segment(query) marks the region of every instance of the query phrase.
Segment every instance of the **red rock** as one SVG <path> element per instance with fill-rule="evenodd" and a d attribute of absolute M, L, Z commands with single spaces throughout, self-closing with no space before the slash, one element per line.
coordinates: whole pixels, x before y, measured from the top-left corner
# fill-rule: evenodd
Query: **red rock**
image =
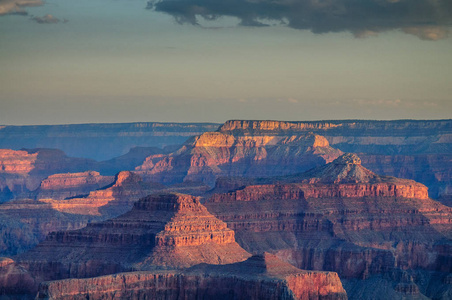
<path fill-rule="evenodd" d="M 42 149 L 20 150 L 0 149 L 0 186 L 7 186 L 12 193 L 16 196 L 32 191 L 38 188 L 42 180 L 48 176 L 56 173 L 69 172 L 75 172 L 88 170 L 95 165 L 95 161 L 87 159 L 67 157 L 62 151 L 54 149 Z"/>
<path fill-rule="evenodd" d="M 206 200 L 205 205 L 214 215 L 227 223 L 229 228 L 235 230 L 238 243 L 249 252 L 270 251 L 299 268 L 336 271 L 341 276 L 348 278 L 352 277 L 365 278 L 371 274 L 382 273 L 394 268 L 410 269 L 419 268 L 450 272 L 452 255 L 444 248 L 452 238 L 452 209 L 428 198 L 426 186 L 410 180 L 376 175 L 363 167 L 356 155 L 344 155 L 331 163 L 299 175 L 254 180 L 246 179 L 240 185 L 240 180 L 229 180 L 230 185 L 238 188 L 226 193 L 214 194 Z"/>
<path fill-rule="evenodd" d="M 139 175 L 129 171 L 122 171 L 117 174 L 113 183 L 109 186 L 97 190 L 91 191 L 88 195 L 64 200 L 50 199 L 41 199 L 42 202 L 50 204 L 53 209 L 62 212 L 75 214 L 101 216 L 105 219 L 109 217 L 114 217 L 126 212 L 132 208 L 134 202 L 147 195 L 166 188 L 160 184 L 152 183 L 144 183 Z"/>
<path fill-rule="evenodd" d="M 249 177 L 294 174 L 331 161 L 339 156 L 341 152 L 329 146 L 328 141 L 323 137 L 311 134 L 274 136 L 258 135 L 234 135 L 222 132 L 208 132 L 189 140 L 178 150 L 168 155 L 154 155 L 147 158 L 143 165 L 135 169 L 148 180 L 171 183 L 186 181 L 200 181 L 213 185 L 217 177 L 224 176 L 244 176 Z"/>
<path fill-rule="evenodd" d="M 40 187 L 37 192 L 36 199 L 50 198 L 60 200 L 80 195 L 87 194 L 91 191 L 101 188 L 113 182 L 114 178 L 113 176 L 101 176 L 99 172 L 93 171 L 85 171 L 87 172 L 75 173 L 54 174 L 48 177 L 41 182 Z"/>
<path fill-rule="evenodd" d="M 69 279 L 43 283 L 40 287 L 37 298 L 66 299 L 105 299 L 128 298 L 173 299 L 276 299 L 348 299 L 337 274 L 329 272 L 308 272 L 300 270 L 283 262 L 269 254 L 253 256 L 244 262 L 219 266 L 202 264 L 181 272 L 168 271 L 123 273 L 95 278 L 79 279 Z"/>
<path fill-rule="evenodd" d="M 29 271 L 40 280 L 65 278 L 70 277 L 87 277 L 113 273 L 123 270 L 139 269 L 144 270 L 159 268 L 183 268 L 200 263 L 223 264 L 242 261 L 250 255 L 235 242 L 233 231 L 227 228 L 226 224 L 211 215 L 196 197 L 178 194 L 150 195 L 135 203 L 134 208 L 129 212 L 117 218 L 99 223 L 90 223 L 84 228 L 73 231 L 62 231 L 49 234 L 46 240 L 30 251 L 17 257 L 21 264 L 28 267 Z"/>

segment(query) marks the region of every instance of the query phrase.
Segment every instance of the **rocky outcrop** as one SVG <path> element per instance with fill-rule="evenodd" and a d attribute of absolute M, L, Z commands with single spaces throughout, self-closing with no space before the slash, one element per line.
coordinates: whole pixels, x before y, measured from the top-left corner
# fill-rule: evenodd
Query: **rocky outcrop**
<path fill-rule="evenodd" d="M 49 198 L 57 200 L 61 200 L 72 197 L 87 194 L 92 191 L 101 188 L 110 184 L 114 181 L 114 176 L 102 176 L 99 172 L 93 171 L 85 171 L 87 172 L 75 173 L 53 174 L 42 181 L 39 188 L 36 192 L 37 193 L 36 198 L 38 199 Z"/>
<path fill-rule="evenodd" d="M 442 195 L 450 195 L 452 190 L 451 176 L 452 162 L 450 154 L 452 150 L 452 120 L 405 120 L 383 121 L 355 120 L 287 122 L 283 121 L 253 121 L 235 120 L 229 121 L 220 127 L 219 131 L 227 134 L 262 135 L 271 136 L 300 134 L 310 132 L 324 136 L 332 147 L 348 152 L 360 153 L 364 166 L 379 174 L 415 180 L 428 186 L 430 196 L 436 198 Z"/>
<path fill-rule="evenodd" d="M 94 161 L 80 158 L 72 158 L 65 155 L 62 151 L 54 149 L 42 149 L 20 150 L 0 149 L 0 189 L 4 194 L 6 189 L 13 195 L 11 198 L 20 196 L 28 199 L 28 192 L 37 189 L 40 185 L 41 181 L 48 176 L 56 173 L 85 171 L 90 169 L 95 163 Z"/>
<path fill-rule="evenodd" d="M 45 241 L 32 250 L 17 257 L 18 261 L 23 265 L 35 276 L 41 280 L 56 279 L 74 277 L 87 277 L 113 273 L 123 270 L 139 269 L 144 270 L 159 268 L 183 268 L 200 263 L 223 264 L 242 261 L 250 255 L 235 242 L 233 231 L 227 228 L 226 224 L 212 216 L 196 197 L 179 194 L 150 195 L 135 203 L 131 211 L 117 218 L 98 223 L 90 223 L 84 228 L 73 231 L 62 231 L 49 234 Z"/>
<path fill-rule="evenodd" d="M 212 195 L 205 203 L 207 208 L 236 232 L 236 238 L 240 245 L 250 252 L 261 251 L 270 251 L 301 269 L 329 270 L 338 272 L 340 276 L 347 278 L 366 278 L 370 275 L 383 273 L 395 268 L 409 269 L 420 268 L 445 272 L 452 271 L 448 266 L 451 255 L 447 253 L 447 246 L 452 238 L 452 209 L 428 198 L 426 186 L 409 180 L 376 175 L 362 166 L 358 157 L 352 154 L 345 154 L 329 164 L 299 175 L 253 180 L 248 179 L 244 180 L 245 185 L 226 193 Z M 229 179 L 231 186 L 241 186 Z"/>
<path fill-rule="evenodd" d="M 92 215 L 103 216 L 103 219 L 114 217 L 126 212 L 132 208 L 134 202 L 143 197 L 161 190 L 166 186 L 154 183 L 144 183 L 140 176 L 130 171 L 122 171 L 117 174 L 112 184 L 103 188 L 92 191 L 86 196 L 81 196 L 63 200 L 51 199 L 41 199 L 42 202 L 50 204 L 52 208 L 58 211 L 67 213 L 85 215 Z"/>
<path fill-rule="evenodd" d="M 169 183 L 188 181 L 201 181 L 213 186 L 217 177 L 224 176 L 265 177 L 270 175 L 284 175 L 298 173 L 331 161 L 338 157 L 341 152 L 329 146 L 328 142 L 324 137 L 310 133 L 299 135 L 268 136 L 264 135 L 234 135 L 222 132 L 208 132 L 189 140 L 178 150 L 168 155 L 157 155 L 149 156 L 143 164 L 135 169 L 148 180 Z"/>
<path fill-rule="evenodd" d="M 38 299 L 110 299 L 123 298 L 182 299 L 338 299 L 348 299 L 337 274 L 329 272 L 308 272 L 300 270 L 278 259 L 272 255 L 266 253 L 262 255 L 256 255 L 243 262 L 239 263 L 218 266 L 205 264 L 196 266 L 181 272 L 168 271 L 152 272 L 132 272 L 94 278 L 80 279 L 71 279 L 44 283 L 39 287 Z"/>

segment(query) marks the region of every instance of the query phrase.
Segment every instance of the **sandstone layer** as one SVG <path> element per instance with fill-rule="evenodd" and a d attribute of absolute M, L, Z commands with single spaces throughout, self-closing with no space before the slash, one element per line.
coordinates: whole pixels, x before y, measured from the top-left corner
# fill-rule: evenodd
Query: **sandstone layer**
<path fill-rule="evenodd" d="M 89 170 L 95 162 L 89 159 L 75 158 L 68 157 L 62 151 L 54 149 L 42 149 L 20 150 L 0 149 L 0 202 L 3 194 L 10 192 L 13 195 L 8 200 L 19 196 L 27 198 L 29 192 L 38 188 L 42 180 L 50 175 L 66 172 L 76 172 Z M 2 198 L 7 198 L 4 194 Z"/>
<path fill-rule="evenodd" d="M 61 200 L 53 198 L 49 199 L 41 199 L 41 202 L 50 204 L 52 208 L 58 211 L 67 213 L 83 215 L 93 215 L 104 216 L 104 220 L 109 217 L 114 217 L 126 212 L 132 208 L 134 202 L 143 197 L 155 192 L 163 190 L 165 186 L 154 183 L 144 183 L 140 176 L 130 171 L 122 171 L 116 175 L 112 184 L 90 192 L 87 196 L 82 196 Z"/>
<path fill-rule="evenodd" d="M 423 183 L 429 187 L 430 196 L 436 198 L 442 195 L 450 195 L 452 191 L 452 177 L 450 173 L 452 166 L 451 154 L 452 150 L 452 120 L 405 120 L 383 121 L 357 120 L 289 122 L 281 121 L 257 121 L 235 120 L 229 121 L 220 127 L 219 131 L 229 134 L 260 135 L 275 136 L 300 134 L 310 132 L 324 136 L 332 147 L 348 152 L 360 153 L 364 166 L 379 174 L 410 179 Z"/>
<path fill-rule="evenodd" d="M 114 273 L 123 270 L 130 270 L 134 269 L 145 270 L 159 268 L 184 268 L 200 263 L 223 264 L 242 261 L 250 255 L 235 242 L 234 232 L 227 228 L 226 224 L 209 213 L 196 197 L 178 194 L 149 195 L 135 203 L 131 211 L 117 218 L 98 223 L 90 223 L 84 228 L 72 231 L 60 231 L 49 234 L 46 240 L 30 251 L 16 257 L 18 261 L 40 280 L 95 276 Z"/>
<path fill-rule="evenodd" d="M 149 156 L 141 166 L 135 169 L 148 180 L 167 183 L 171 183 L 187 181 L 200 181 L 213 186 L 217 178 L 221 176 L 231 176 L 262 177 L 274 175 L 284 175 L 298 173 L 331 161 L 338 157 L 342 152 L 331 147 L 324 137 L 310 133 L 299 135 L 278 136 L 229 134 L 222 132 L 209 132 L 188 140 L 179 150 L 167 155 L 157 155 Z"/>
<path fill-rule="evenodd" d="M 41 183 L 39 188 L 35 191 L 36 195 L 36 199 L 51 198 L 57 200 L 62 200 L 67 198 L 89 194 L 91 191 L 99 189 L 112 183 L 114 180 L 114 176 L 102 176 L 99 172 L 93 171 L 85 171 L 87 172 L 56 174 L 52 175 L 44 179 Z"/>
<path fill-rule="evenodd" d="M 234 299 L 323 299 L 348 299 L 337 274 L 329 272 L 308 272 L 300 270 L 284 262 L 269 254 L 265 254 L 253 256 L 244 262 L 219 266 L 202 264 L 181 272 L 168 271 L 123 273 L 95 278 L 79 279 L 70 279 L 43 283 L 39 288 L 38 299 L 115 299 L 121 298 L 136 299 Z"/>
<path fill-rule="evenodd" d="M 452 240 L 452 209 L 428 198 L 427 188 L 423 185 L 410 180 L 376 175 L 362 166 L 358 157 L 351 154 L 345 154 L 331 163 L 299 175 L 261 179 L 246 179 L 241 183 L 237 180 L 229 179 L 223 186 L 228 184 L 235 189 L 225 193 L 215 194 L 206 200 L 205 205 L 210 211 L 235 231 L 238 243 L 249 252 L 262 251 L 271 251 L 281 258 L 302 269 L 337 271 L 342 278 L 364 278 L 396 269 L 408 270 L 413 269 L 421 269 L 436 272 L 452 272 L 450 244 Z"/>

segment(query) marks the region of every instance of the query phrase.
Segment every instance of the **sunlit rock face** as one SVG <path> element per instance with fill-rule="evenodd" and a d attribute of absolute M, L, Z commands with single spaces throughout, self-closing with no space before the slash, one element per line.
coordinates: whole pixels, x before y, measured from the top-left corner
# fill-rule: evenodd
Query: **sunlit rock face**
<path fill-rule="evenodd" d="M 227 122 L 219 128 L 221 132 L 233 134 L 255 135 L 260 134 L 270 135 L 314 133 L 325 137 L 331 146 L 344 152 L 350 152 L 359 153 L 363 165 L 367 168 L 378 174 L 415 180 L 428 186 L 430 197 L 447 197 L 452 194 L 452 120 L 406 120 L 384 121 L 357 120 L 319 121 L 302 121 L 296 122 L 274 121 L 257 121 L 233 120 Z"/>
<path fill-rule="evenodd" d="M 64 152 L 54 149 L 42 149 L 20 150 L 0 149 L 0 201 L 4 198 L 6 198 L 6 194 L 10 193 L 9 199 L 3 199 L 3 201 L 19 197 L 27 198 L 30 191 L 36 190 L 40 185 L 42 180 L 50 175 L 58 173 L 86 171 L 95 165 L 95 161 L 81 158 L 74 158 L 66 156 Z"/>
<path fill-rule="evenodd" d="M 216 218 L 200 203 L 197 197 L 175 193 L 148 196 L 135 203 L 131 211 L 117 218 L 98 223 L 91 223 L 79 230 L 54 232 L 48 235 L 47 239 L 32 250 L 17 256 L 17 260 L 39 281 L 53 279 L 85 277 L 115 273 L 119 271 L 136 269 L 141 270 L 185 268 L 199 263 L 224 264 L 245 260 L 250 255 L 235 242 L 234 232 L 222 221 Z"/>
<path fill-rule="evenodd" d="M 222 126 L 217 132 L 208 132 L 190 139 L 178 150 L 170 154 L 149 156 L 143 164 L 135 169 L 148 180 L 169 183 L 187 181 L 200 181 L 213 186 L 217 178 L 221 176 L 263 177 L 298 173 L 331 161 L 338 157 L 342 152 L 329 146 L 328 142 L 324 137 L 312 133 L 292 134 L 287 134 L 283 132 L 279 135 L 255 132 L 249 133 L 238 130 L 232 132 L 225 131 Z"/>
<path fill-rule="evenodd" d="M 302 269 L 335 271 L 343 278 L 352 280 L 369 278 L 397 270 L 423 270 L 423 276 L 431 276 L 429 272 L 439 272 L 439 277 L 430 283 L 443 288 L 442 277 L 452 271 L 452 256 L 449 248 L 452 243 L 452 209 L 428 198 L 428 190 L 424 185 L 410 180 L 377 175 L 362 166 L 359 157 L 354 154 L 345 154 L 330 163 L 301 174 L 259 179 L 222 179 L 216 189 L 229 191 L 211 195 L 205 202 L 206 207 L 216 216 L 227 223 L 236 233 L 237 242 L 249 252 L 270 251 L 282 259 Z M 405 279 L 387 279 L 394 287 L 389 288 L 396 293 L 395 285 L 400 282 L 399 291 L 415 291 L 416 287 L 405 287 Z M 417 281 L 413 285 L 426 283 Z"/>
<path fill-rule="evenodd" d="M 283 299 L 348 299 L 336 272 L 324 272 L 302 271 L 280 260 L 273 255 L 264 252 L 264 254 L 252 256 L 248 260 L 234 264 L 222 265 L 201 264 L 184 271 L 178 272 L 171 271 L 122 273 L 114 275 L 83 279 L 70 279 L 41 283 L 38 294 L 38 298 L 51 299 L 114 299 L 120 298 L 181 299 L 248 299 L 257 300 L 266 299 L 270 300 Z"/>

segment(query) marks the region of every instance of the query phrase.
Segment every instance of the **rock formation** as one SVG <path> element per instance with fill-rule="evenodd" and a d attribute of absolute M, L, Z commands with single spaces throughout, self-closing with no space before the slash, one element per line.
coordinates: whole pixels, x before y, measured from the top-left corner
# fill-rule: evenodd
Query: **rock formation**
<path fill-rule="evenodd" d="M 394 269 L 421 269 L 431 271 L 452 272 L 450 245 L 452 241 L 452 209 L 428 198 L 427 188 L 423 185 L 410 180 L 379 176 L 364 168 L 356 155 L 345 154 L 329 164 L 298 175 L 252 180 L 246 179 L 241 183 L 230 179 L 228 184 L 237 187 L 230 192 L 212 195 L 205 204 L 208 209 L 236 232 L 236 238 L 240 245 L 250 252 L 261 251 L 271 251 L 281 258 L 302 269 L 337 271 L 342 278 L 366 278 L 375 274 L 382 274 Z"/>
<path fill-rule="evenodd" d="M 301 134 L 309 132 L 323 136 L 327 139 L 331 146 L 342 151 L 359 153 L 365 167 L 379 174 L 404 178 L 415 180 L 428 186 L 430 195 L 435 198 L 439 196 L 452 194 L 452 176 L 450 172 L 452 165 L 451 153 L 452 149 L 452 120 L 405 120 L 383 121 L 355 120 L 325 121 L 306 121 L 296 122 L 274 121 L 243 121 L 235 120 L 229 121 L 220 127 L 219 131 L 230 134 L 258 135 L 264 135 L 268 136 Z"/>
<path fill-rule="evenodd" d="M 273 175 L 284 175 L 298 173 L 331 161 L 338 157 L 342 152 L 330 147 L 328 142 L 324 137 L 310 133 L 299 135 L 286 135 L 278 136 L 231 134 L 218 131 L 205 133 L 189 140 L 178 150 L 168 155 L 157 155 L 149 156 L 143 165 L 135 169 L 148 180 L 167 183 L 187 181 L 199 181 L 213 185 L 218 176 L 230 176 L 263 177 Z"/>
<path fill-rule="evenodd" d="M 0 189 L 4 193 L 8 191 L 14 195 L 11 198 L 19 196 L 28 197 L 28 192 L 37 189 L 43 179 L 53 174 L 67 172 L 76 172 L 89 170 L 95 163 L 93 160 L 78 158 L 72 158 L 65 155 L 62 151 L 53 149 L 42 149 L 20 150 L 0 149 Z"/>
<path fill-rule="evenodd" d="M 41 199 L 42 202 L 50 204 L 53 209 L 67 213 L 85 215 L 104 215 L 103 219 L 110 217 L 114 217 L 126 212 L 132 208 L 134 202 L 145 196 L 165 188 L 165 186 L 154 183 L 144 183 L 140 176 L 128 171 L 122 171 L 117 174 L 112 184 L 103 188 L 89 192 L 87 196 L 81 196 L 63 200 L 53 199 Z"/>
<path fill-rule="evenodd" d="M 101 176 L 99 172 L 93 171 L 85 171 L 87 172 L 75 173 L 53 174 L 42 181 L 39 188 L 35 191 L 37 199 L 52 198 L 50 199 L 61 200 L 68 198 L 88 194 L 92 191 L 99 189 L 112 183 L 115 177 L 111 176 Z"/>
<path fill-rule="evenodd" d="M 27 266 L 28 270 L 40 281 L 44 280 L 77 277 L 88 277 L 114 273 L 123 270 L 130 270 L 134 269 L 145 270 L 160 268 L 172 269 L 188 267 L 199 263 L 222 264 L 242 261 L 250 255 L 235 242 L 233 231 L 227 228 L 226 224 L 212 216 L 196 197 L 179 194 L 164 194 L 148 196 L 135 203 L 131 211 L 117 218 L 98 223 L 90 223 L 84 228 L 73 231 L 62 231 L 49 234 L 46 240 L 33 249 L 16 257 L 21 265 Z"/>
<path fill-rule="evenodd" d="M 252 300 L 273 299 L 348 299 L 337 274 L 329 272 L 309 272 L 300 270 L 278 259 L 272 255 L 265 253 L 261 255 L 256 255 L 243 262 L 226 265 L 213 265 L 201 264 L 181 272 L 168 271 L 123 273 L 95 278 L 79 279 L 70 279 L 43 283 L 39 288 L 38 299 L 114 299 L 120 298 L 149 299 L 248 299 Z"/>

